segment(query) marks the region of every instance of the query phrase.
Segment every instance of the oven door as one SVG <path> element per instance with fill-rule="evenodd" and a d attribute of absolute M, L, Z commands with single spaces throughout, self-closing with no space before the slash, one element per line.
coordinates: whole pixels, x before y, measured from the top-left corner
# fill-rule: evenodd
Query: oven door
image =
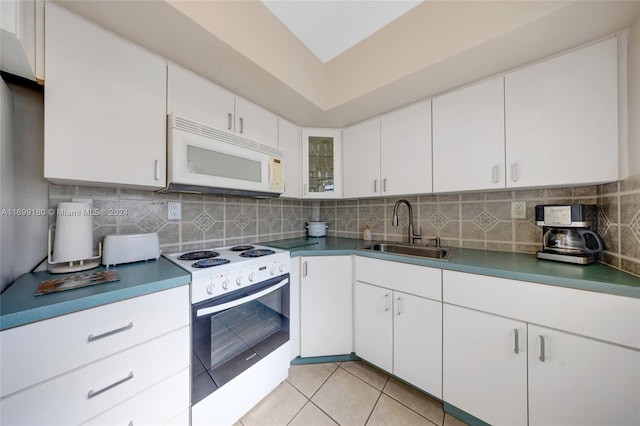
<path fill-rule="evenodd" d="M 193 347 L 192 374 L 192 406 L 203 399 L 285 343 L 289 341 L 289 273 L 269 280 L 192 306 L 192 343 Z"/>

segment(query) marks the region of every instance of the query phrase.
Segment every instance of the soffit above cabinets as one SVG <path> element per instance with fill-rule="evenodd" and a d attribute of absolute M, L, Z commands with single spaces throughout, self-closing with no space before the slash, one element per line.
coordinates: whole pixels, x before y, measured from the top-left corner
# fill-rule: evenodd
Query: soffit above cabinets
<path fill-rule="evenodd" d="M 640 22 L 640 1 L 424 1 L 324 64 L 260 1 L 134 0 L 115 2 L 108 0 L 79 1 L 53 0 L 62 6 L 135 43 L 197 73 L 227 89 L 301 126 L 341 127 L 527 64 L 609 35 Z"/>

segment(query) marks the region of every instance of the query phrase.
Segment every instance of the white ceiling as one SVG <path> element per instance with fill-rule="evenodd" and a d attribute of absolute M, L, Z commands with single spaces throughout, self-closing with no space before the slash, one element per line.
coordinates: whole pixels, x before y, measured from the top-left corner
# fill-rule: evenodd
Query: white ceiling
<path fill-rule="evenodd" d="M 330 1 L 310 0 L 260 0 L 268 10 L 308 48 L 321 62 L 326 63 L 333 59 L 421 3 L 423 1 L 391 0 L 334 0 Z"/>
<path fill-rule="evenodd" d="M 424 1 L 324 64 L 258 0 L 94 0 L 90 1 L 52 0 L 89 20 L 167 59 L 193 71 L 231 91 L 301 126 L 339 128 L 525 65 L 616 33 L 632 25 L 640 25 L 640 1 L 592 0 L 547 1 L 531 0 L 511 1 L 469 0 Z M 321 16 L 306 1 L 292 0 L 287 7 L 291 11 L 304 4 L 312 18 Z M 337 30 L 313 30 L 314 34 L 336 34 Z M 288 15 L 297 20 L 297 13 Z"/>

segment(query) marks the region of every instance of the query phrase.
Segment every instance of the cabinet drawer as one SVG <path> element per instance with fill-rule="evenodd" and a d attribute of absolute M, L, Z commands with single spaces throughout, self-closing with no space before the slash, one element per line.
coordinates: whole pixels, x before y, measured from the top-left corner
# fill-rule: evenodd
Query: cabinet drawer
<path fill-rule="evenodd" d="M 568 288 L 451 271 L 443 271 L 443 299 L 445 303 L 462 306 L 590 337 L 640 349 L 640 299 L 631 298 Z"/>
<path fill-rule="evenodd" d="M 168 377 L 189 366 L 189 327 L 184 327 L 166 335 L 104 359 L 13 395 L 0 401 L 0 408 L 3 424 L 20 425 L 65 425 L 78 424 L 108 410 Z"/>
<path fill-rule="evenodd" d="M 392 289 L 436 300 L 442 300 L 441 293 L 441 269 L 362 257 L 355 257 L 355 280 L 381 286 Z"/>
<path fill-rule="evenodd" d="M 185 368 L 178 373 L 170 377 L 158 384 L 85 423 L 86 426 L 113 425 L 164 425 L 189 408 L 189 369 Z M 188 416 L 184 425 L 188 424 Z"/>
<path fill-rule="evenodd" d="M 66 372 L 189 324 L 190 313 L 188 285 L 94 308 L 7 330 L 0 333 L 0 368 L 2 372 L 1 398 L 47 379 Z"/>

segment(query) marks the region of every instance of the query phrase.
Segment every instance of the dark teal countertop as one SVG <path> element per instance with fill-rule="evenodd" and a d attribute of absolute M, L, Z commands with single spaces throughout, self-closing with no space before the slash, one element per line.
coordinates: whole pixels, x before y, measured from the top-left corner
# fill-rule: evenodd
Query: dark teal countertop
<path fill-rule="evenodd" d="M 120 265 L 108 268 L 103 266 L 88 271 L 65 274 L 51 274 L 45 271 L 23 275 L 0 296 L 0 330 L 6 329 L 86 309 L 188 284 L 191 275 L 162 257 L 157 260 Z M 104 270 L 119 271 L 120 280 L 91 286 L 37 296 L 33 295 L 42 281 Z"/>
<path fill-rule="evenodd" d="M 356 239 L 333 237 L 314 238 L 310 236 L 296 239 L 273 241 L 264 244 L 279 248 L 286 248 L 293 256 L 353 255 L 427 266 L 443 269 L 559 286 L 636 298 L 640 298 L 640 278 L 603 264 L 597 263 L 583 266 L 538 259 L 532 254 L 515 253 L 461 248 L 454 248 L 449 262 L 392 254 L 358 250 L 357 247 L 372 242 Z"/>

